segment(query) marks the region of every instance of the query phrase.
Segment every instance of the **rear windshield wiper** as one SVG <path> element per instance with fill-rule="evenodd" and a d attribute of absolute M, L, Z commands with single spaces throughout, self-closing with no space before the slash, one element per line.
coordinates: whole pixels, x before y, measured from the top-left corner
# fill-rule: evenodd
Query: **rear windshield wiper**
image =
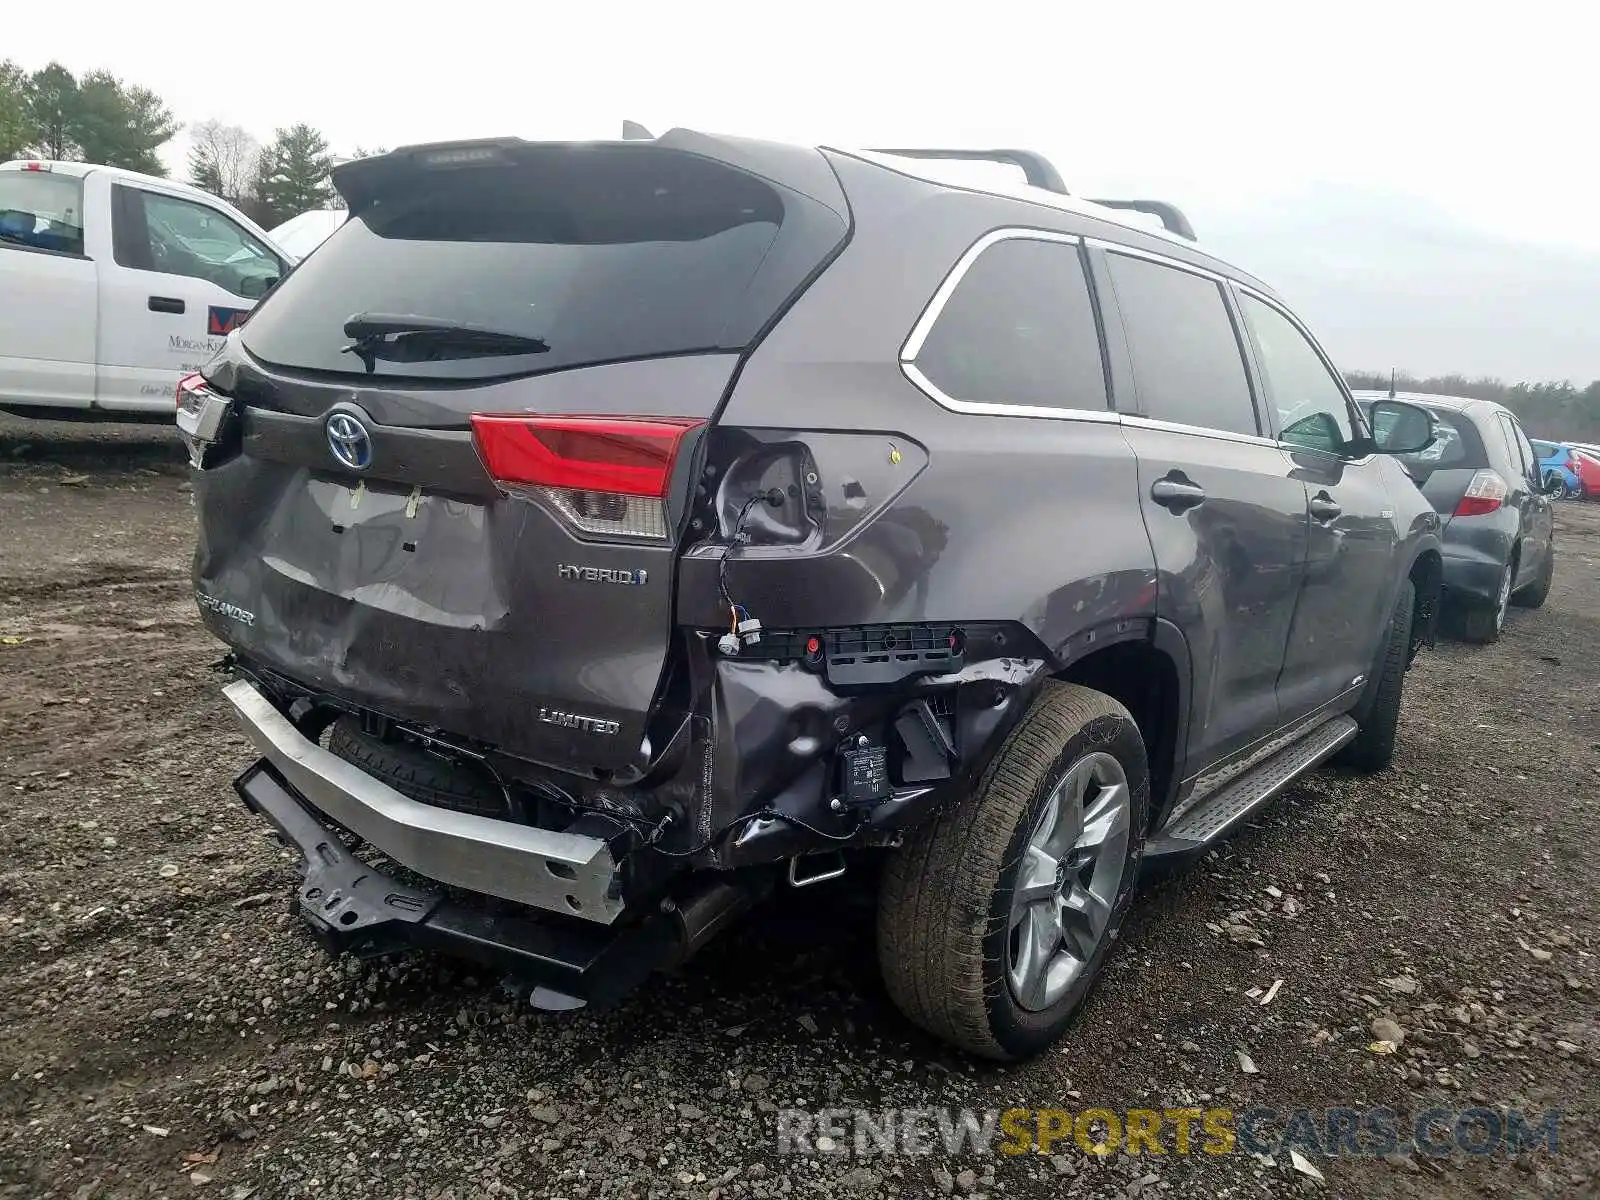
<path fill-rule="evenodd" d="M 373 371 L 376 359 L 416 361 L 476 355 L 536 354 L 548 352 L 550 347 L 543 338 L 449 319 L 409 314 L 359 313 L 344 322 L 343 332 L 354 340 L 341 351 L 355 354 L 362 359 L 369 373 Z"/>

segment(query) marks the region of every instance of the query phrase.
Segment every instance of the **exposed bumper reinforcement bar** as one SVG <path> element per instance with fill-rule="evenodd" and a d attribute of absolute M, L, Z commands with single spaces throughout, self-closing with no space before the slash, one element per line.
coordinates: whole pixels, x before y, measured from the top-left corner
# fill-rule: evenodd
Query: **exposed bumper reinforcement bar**
<path fill-rule="evenodd" d="M 293 907 L 325 949 L 368 957 L 409 948 L 431 949 L 475 960 L 509 972 L 535 984 L 534 1005 L 548 1008 L 601 1007 L 615 1002 L 680 952 L 679 939 L 671 922 L 654 916 L 634 927 L 609 927 L 567 919 L 490 913 L 455 902 L 441 894 L 407 886 L 354 857 L 335 833 L 321 822 L 273 764 L 263 759 L 244 772 L 234 785 L 247 806 L 267 820 L 304 858 L 304 874 Z"/>
<path fill-rule="evenodd" d="M 438 808 L 416 802 L 303 736 L 250 681 L 240 679 L 223 688 L 247 735 L 284 781 L 311 806 L 409 869 L 439 883 L 603 924 L 612 923 L 624 908 L 618 869 L 609 844 L 599 837 L 549 830 Z"/>

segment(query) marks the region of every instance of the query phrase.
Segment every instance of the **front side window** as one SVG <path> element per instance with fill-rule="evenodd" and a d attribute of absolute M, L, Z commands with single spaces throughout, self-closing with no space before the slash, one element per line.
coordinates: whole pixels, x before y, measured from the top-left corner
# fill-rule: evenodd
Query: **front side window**
<path fill-rule="evenodd" d="M 1148 418 L 1238 434 L 1256 435 L 1260 432 L 1238 337 L 1218 282 L 1203 276 L 1119 253 L 1106 255 L 1122 322 L 1126 333 L 1139 405 Z"/>
<path fill-rule="evenodd" d="M 82 177 L 43 171 L 0 171 L 0 244 L 77 255 L 84 254 L 84 236 L 82 216 Z"/>
<path fill-rule="evenodd" d="M 943 394 L 959 402 L 1061 409 L 1104 410 L 1107 399 L 1100 340 L 1082 260 L 1077 245 L 1019 237 L 1002 240 L 984 249 L 961 278 L 918 351 L 914 366 Z"/>
<path fill-rule="evenodd" d="M 226 215 L 206 205 L 181 198 L 119 185 L 114 190 L 114 255 L 119 265 L 206 280 L 233 294 L 252 299 L 261 297 L 286 269 L 276 255 Z"/>
<path fill-rule="evenodd" d="M 1278 415 L 1281 440 L 1295 445 L 1332 454 L 1342 454 L 1354 439 L 1354 427 L 1344 389 L 1310 341 L 1289 318 L 1274 307 L 1250 295 L 1241 293 L 1241 307 L 1257 346 L 1266 387 Z"/>

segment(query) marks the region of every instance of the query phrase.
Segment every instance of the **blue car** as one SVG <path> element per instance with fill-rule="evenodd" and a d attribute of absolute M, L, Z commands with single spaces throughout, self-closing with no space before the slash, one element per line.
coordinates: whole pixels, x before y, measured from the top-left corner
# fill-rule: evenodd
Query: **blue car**
<path fill-rule="evenodd" d="M 1562 493 L 1568 498 L 1582 497 L 1583 487 L 1574 452 L 1568 444 L 1529 439 L 1536 453 L 1541 476 L 1547 483 L 1554 477 L 1559 477 L 1563 485 Z"/>

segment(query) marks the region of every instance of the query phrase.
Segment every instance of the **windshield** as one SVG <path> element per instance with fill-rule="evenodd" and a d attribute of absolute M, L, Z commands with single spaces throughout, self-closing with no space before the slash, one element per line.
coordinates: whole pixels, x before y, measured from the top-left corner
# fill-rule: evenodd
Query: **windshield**
<path fill-rule="evenodd" d="M 506 342 L 502 352 L 375 361 L 374 374 L 446 379 L 484 378 L 641 357 L 744 347 L 771 315 L 771 304 L 747 301 L 746 291 L 781 230 L 784 202 L 770 185 L 723 165 L 687 155 L 593 149 L 543 161 L 444 171 L 410 170 L 346 223 L 288 277 L 245 326 L 244 347 L 267 363 L 322 372 L 362 372 L 363 366 L 346 352 L 345 322 L 362 313 L 415 314 L 537 340 L 549 348 L 541 353 Z"/>
<path fill-rule="evenodd" d="M 10 170 L 0 172 L 0 241 L 75 254 L 84 253 L 82 217 L 82 181 L 80 177 L 41 171 Z"/>
<path fill-rule="evenodd" d="M 313 210 L 298 215 L 269 231 L 269 235 L 280 248 L 296 260 L 303 259 L 321 244 L 344 220 L 346 215 L 343 210 Z"/>

